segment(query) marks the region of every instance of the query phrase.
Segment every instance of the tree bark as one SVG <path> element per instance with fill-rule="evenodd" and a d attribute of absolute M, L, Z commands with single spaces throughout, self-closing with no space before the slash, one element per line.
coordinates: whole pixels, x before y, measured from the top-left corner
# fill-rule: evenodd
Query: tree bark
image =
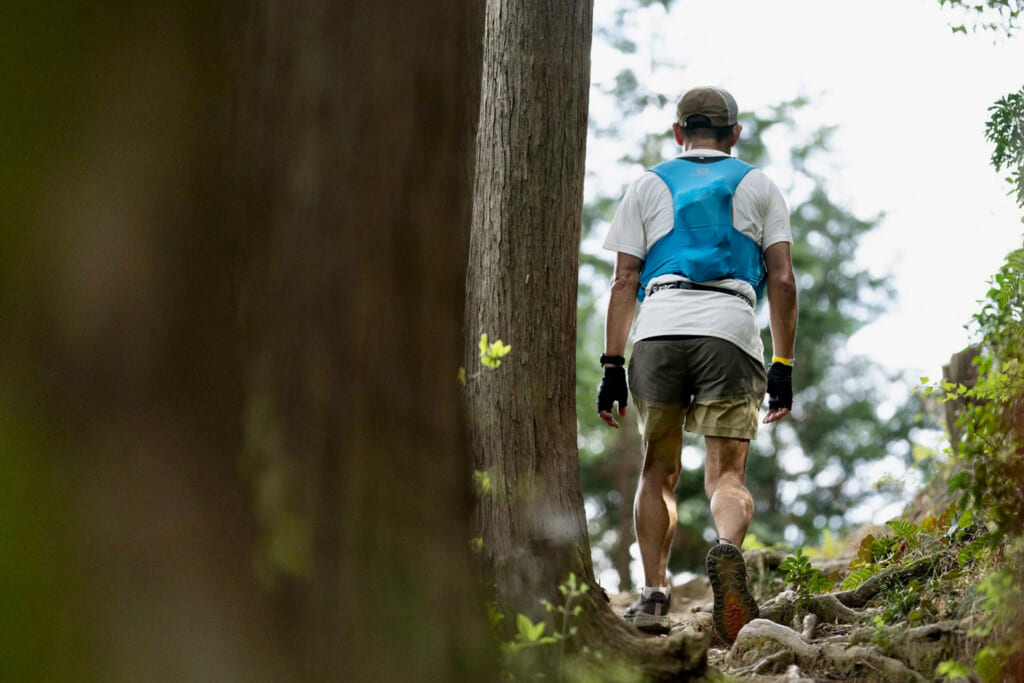
<path fill-rule="evenodd" d="M 575 308 L 587 120 L 592 9 L 590 0 L 561 3 L 488 1 L 485 22 L 483 71 L 472 233 L 466 283 L 466 368 L 478 368 L 477 341 L 483 332 L 512 346 L 511 354 L 497 371 L 480 373 L 467 384 L 474 466 L 489 473 L 494 493 L 483 498 L 479 507 L 484 529 L 482 559 L 501 600 L 517 611 L 536 614 L 540 598 L 555 599 L 558 584 L 572 571 L 592 584 L 593 578 L 577 455 L 574 388 Z"/>
<path fill-rule="evenodd" d="M 303 681 L 484 680 L 494 678 L 494 648 L 485 622 L 484 601 L 468 547 L 472 504 L 464 423 L 456 377 L 459 364 L 471 186 L 467 169 L 476 105 L 472 53 L 482 34 L 474 8 L 444 1 L 351 2 L 267 0 L 258 4 L 250 20 L 241 109 L 246 199 L 242 219 L 253 235 L 248 275 L 248 321 L 255 340 L 249 354 L 249 462 L 257 492 L 283 480 L 288 490 L 263 513 L 268 539 L 297 524 L 292 561 L 268 552 L 266 570 L 296 584 L 302 606 L 298 619 Z"/>
<path fill-rule="evenodd" d="M 532 1 L 489 0 L 485 20 L 483 71 L 472 232 L 466 281 L 465 358 L 469 377 L 466 392 L 474 467 L 487 473 L 492 486 L 478 501 L 482 536 L 481 560 L 499 603 L 511 611 L 536 617 L 544 614 L 539 601 L 561 602 L 558 587 L 571 573 L 592 586 L 594 582 L 576 444 L 575 383 L 576 305 L 589 80 L 592 7 L 590 0 L 573 0 L 555 4 Z M 643 640 L 612 611 L 596 589 L 584 596 L 575 645 L 585 643 L 611 657 L 621 656 L 656 680 L 702 669 L 706 661 L 706 644 L 686 633 L 663 639 Z M 511 345 L 511 353 L 497 370 L 480 369 L 477 343 L 482 333 Z"/>
<path fill-rule="evenodd" d="M 978 371 L 974 364 L 974 359 L 979 355 L 978 347 L 970 346 L 952 355 L 948 364 L 943 366 L 943 381 L 955 384 L 962 384 L 968 388 L 972 388 L 976 385 L 978 378 Z M 967 399 L 957 398 L 944 403 L 944 412 L 951 448 L 954 454 L 958 453 L 960 443 L 963 435 L 961 426 L 956 423 L 958 419 L 969 404 Z"/>

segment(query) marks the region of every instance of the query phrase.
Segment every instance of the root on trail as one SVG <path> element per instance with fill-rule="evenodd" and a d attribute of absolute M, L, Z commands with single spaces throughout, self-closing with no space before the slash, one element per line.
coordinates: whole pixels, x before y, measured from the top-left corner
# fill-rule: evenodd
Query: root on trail
<path fill-rule="evenodd" d="M 821 595 L 803 596 L 792 590 L 783 591 L 760 607 L 760 618 L 745 626 L 725 658 L 729 674 L 743 676 L 782 675 L 797 671 L 816 672 L 858 680 L 915 683 L 926 681 L 938 662 L 951 657 L 963 645 L 964 631 L 951 621 L 914 628 L 876 628 L 867 626 L 872 613 L 862 608 L 884 589 L 927 575 L 934 570 L 939 559 L 937 554 L 906 566 L 885 570 L 853 590 Z M 819 626 L 835 625 L 823 631 L 825 637 L 815 640 Z"/>
<path fill-rule="evenodd" d="M 626 623 L 602 601 L 591 603 L 591 619 L 581 621 L 579 625 L 581 642 L 596 650 L 611 653 L 628 668 L 642 673 L 647 681 L 691 679 L 701 676 L 706 671 L 708 643 L 705 635 L 683 630 L 674 631 L 665 637 L 652 637 L 644 634 Z"/>
<path fill-rule="evenodd" d="M 752 673 L 761 673 L 771 668 L 795 664 L 802 669 L 811 670 L 831 669 L 852 677 L 871 678 L 898 683 L 923 683 L 927 679 L 898 660 L 885 655 L 877 647 L 836 643 L 817 644 L 806 641 L 801 634 L 787 627 L 765 619 L 756 619 L 742 629 L 726 660 L 730 668 Z"/>
<path fill-rule="evenodd" d="M 805 640 L 809 641 L 813 640 L 814 634 L 818 621 L 818 616 L 814 614 L 809 614 L 804 617 L 803 624 L 803 628 L 801 635 Z"/>
<path fill-rule="evenodd" d="M 909 565 L 889 568 L 870 578 L 855 589 L 833 594 L 835 598 L 845 606 L 856 608 L 862 607 L 872 598 L 885 588 L 895 583 L 905 583 L 912 579 L 926 575 L 934 569 L 941 555 L 935 555 L 923 559 Z"/>
<path fill-rule="evenodd" d="M 857 624 L 862 623 L 866 617 L 841 603 L 834 594 L 819 595 L 802 598 L 793 591 L 784 591 L 758 609 L 762 618 L 784 625 L 792 624 L 801 615 L 807 613 L 815 615 L 822 623 Z"/>

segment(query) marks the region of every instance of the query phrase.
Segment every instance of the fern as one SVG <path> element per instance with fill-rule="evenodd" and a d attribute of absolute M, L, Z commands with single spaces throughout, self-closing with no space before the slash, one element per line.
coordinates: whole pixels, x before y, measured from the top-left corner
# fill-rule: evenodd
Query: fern
<path fill-rule="evenodd" d="M 896 537 L 905 542 L 910 549 L 916 548 L 919 543 L 920 527 L 912 522 L 904 519 L 894 519 L 886 523 L 894 533 Z"/>
<path fill-rule="evenodd" d="M 882 568 L 876 564 L 861 564 L 851 569 L 850 574 L 845 578 L 841 584 L 842 590 L 851 590 L 855 589 L 864 583 L 873 576 L 881 572 Z"/>

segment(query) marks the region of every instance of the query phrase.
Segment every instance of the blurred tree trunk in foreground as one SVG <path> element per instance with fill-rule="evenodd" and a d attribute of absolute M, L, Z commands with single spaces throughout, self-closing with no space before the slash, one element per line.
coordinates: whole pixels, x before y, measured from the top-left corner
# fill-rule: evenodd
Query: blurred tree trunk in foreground
<path fill-rule="evenodd" d="M 465 57 L 480 34 L 469 9 L 447 2 L 262 2 L 252 6 L 186 1 L 159 4 L 114 1 L 100 4 L 15 2 L 6 6 L 0 148 L 0 320 L 0 654 L 0 681 L 291 681 L 486 680 L 494 664 L 468 548 L 468 467 L 457 389 L 469 190 L 464 162 L 471 144 L 472 60 Z"/>
<path fill-rule="evenodd" d="M 0 320 L 0 415 L 0 681 L 288 681 L 289 670 L 271 605 L 252 570 L 252 548 L 258 532 L 238 470 L 243 367 L 236 310 L 239 234 L 228 227 L 228 44 L 224 4 L 189 1 L 156 4 L 113 0 L 108 3 L 5 3 L 2 72 L 5 95 L 0 110 Z"/>
<path fill-rule="evenodd" d="M 258 491 L 282 479 L 299 492 L 297 505 L 271 500 L 262 517 L 268 533 L 267 570 L 295 574 L 304 591 L 301 636 L 307 655 L 303 681 L 484 680 L 494 672 L 483 599 L 470 557 L 470 476 L 458 382 L 470 192 L 465 170 L 474 114 L 472 44 L 480 39 L 479 13 L 447 1 L 353 2 L 267 0 L 257 4 L 249 38 L 242 115 L 244 166 L 252 170 L 243 224 L 253 229 L 250 312 L 254 343 L 249 376 L 249 453 Z M 308 539 L 293 530 L 292 518 L 310 522 Z"/>
<path fill-rule="evenodd" d="M 466 387 L 476 468 L 486 472 L 492 485 L 479 504 L 483 529 L 481 556 L 501 606 L 536 618 L 544 614 L 540 600 L 562 603 L 558 588 L 571 572 L 591 586 L 595 585 L 585 516 L 576 441 L 575 378 L 576 298 L 590 68 L 592 4 L 587 0 L 556 4 L 489 0 L 486 12 L 482 87 L 470 256 L 466 282 L 467 300 L 465 340 L 467 368 L 479 367 L 477 343 L 482 332 L 511 345 L 511 353 L 498 369 L 474 375 Z M 630 665 L 656 678 L 702 668 L 706 646 L 681 634 L 665 639 L 640 640 L 610 609 L 596 589 L 583 597 L 578 637 L 572 643 L 602 650 L 609 660 L 625 656 Z"/>

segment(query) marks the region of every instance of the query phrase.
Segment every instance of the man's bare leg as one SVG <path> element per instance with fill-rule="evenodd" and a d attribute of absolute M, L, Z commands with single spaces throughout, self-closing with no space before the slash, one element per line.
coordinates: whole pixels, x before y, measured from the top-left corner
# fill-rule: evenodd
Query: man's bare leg
<path fill-rule="evenodd" d="M 669 432 L 655 440 L 644 442 L 644 461 L 634 505 L 634 516 L 636 532 L 647 586 L 667 586 L 667 564 L 669 552 L 677 520 L 677 510 L 674 491 L 681 471 L 682 428 Z"/>
<path fill-rule="evenodd" d="M 747 440 L 708 436 L 706 440 L 705 486 L 719 538 L 729 542 L 713 545 L 707 556 L 706 566 L 714 597 L 712 613 L 716 631 L 728 643 L 732 643 L 743 626 L 759 616 L 758 606 L 748 588 L 746 570 L 740 549 L 753 515 L 753 498 L 745 486 L 745 467 L 749 444 Z"/>
<path fill-rule="evenodd" d="M 753 515 L 754 505 L 752 496 L 745 486 L 745 468 L 749 445 L 749 440 L 708 436 L 704 438 L 706 446 L 705 490 L 710 502 L 711 511 L 719 537 L 741 547 Z"/>

